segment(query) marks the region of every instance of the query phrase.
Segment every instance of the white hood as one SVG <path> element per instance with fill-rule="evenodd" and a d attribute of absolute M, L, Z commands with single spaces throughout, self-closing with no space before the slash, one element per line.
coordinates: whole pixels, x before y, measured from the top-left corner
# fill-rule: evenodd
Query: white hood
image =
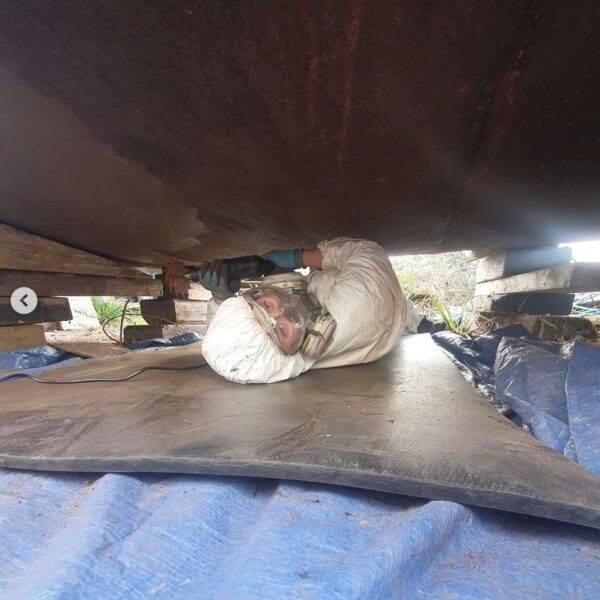
<path fill-rule="evenodd" d="M 268 336 L 254 316 L 250 307 L 243 297 L 234 297 L 223 302 L 212 319 L 202 345 L 203 356 L 211 367 L 221 376 L 238 383 L 271 383 L 295 377 L 312 366 L 315 361 L 305 358 L 300 354 L 286 355 L 281 352 Z"/>

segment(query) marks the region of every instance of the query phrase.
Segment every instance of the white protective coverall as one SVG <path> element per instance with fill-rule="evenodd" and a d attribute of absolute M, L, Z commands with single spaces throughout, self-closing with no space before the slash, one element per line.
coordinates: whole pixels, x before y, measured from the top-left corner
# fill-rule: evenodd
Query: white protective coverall
<path fill-rule="evenodd" d="M 310 272 L 308 289 L 316 296 L 322 306 L 335 318 L 337 325 L 332 342 L 317 361 L 305 357 L 299 352 L 293 355 L 284 355 L 262 328 L 245 299 L 236 297 L 225 300 L 216 311 L 207 331 L 202 348 L 204 357 L 212 368 L 223 377 L 238 383 L 269 383 L 294 378 L 310 368 L 323 368 L 371 362 L 388 353 L 405 333 L 414 333 L 421 318 L 415 311 L 411 303 L 405 299 L 387 255 L 381 246 L 371 241 L 346 238 L 339 238 L 317 244 L 322 254 L 322 270 Z"/>

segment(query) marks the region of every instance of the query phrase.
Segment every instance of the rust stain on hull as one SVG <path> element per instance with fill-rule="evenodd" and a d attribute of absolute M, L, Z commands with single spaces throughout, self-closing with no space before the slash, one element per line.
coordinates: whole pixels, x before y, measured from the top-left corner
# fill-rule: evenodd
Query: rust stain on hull
<path fill-rule="evenodd" d="M 4 185 L 0 220 L 103 255 L 153 264 L 175 257 L 188 262 L 316 242 L 339 234 L 375 238 L 392 252 L 538 244 L 596 236 L 600 230 L 600 117 L 596 106 L 600 91 L 600 7 L 591 0 L 583 0 L 564 8 L 548 0 L 433 3 L 340 1 L 262 2 L 256 1 L 146 4 L 113 0 L 92 4 L 56 0 L 51 3 L 4 3 L 0 5 L 0 67 L 6 84 L 3 89 L 3 158 L 0 173 Z"/>

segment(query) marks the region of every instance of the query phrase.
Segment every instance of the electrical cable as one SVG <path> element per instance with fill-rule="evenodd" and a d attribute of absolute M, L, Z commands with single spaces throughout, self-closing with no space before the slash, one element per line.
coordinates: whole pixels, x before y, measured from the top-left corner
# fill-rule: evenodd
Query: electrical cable
<path fill-rule="evenodd" d="M 95 378 L 75 380 L 44 380 L 27 373 L 13 373 L 0 378 L 0 383 L 11 379 L 24 378 L 30 379 L 39 383 L 50 384 L 70 384 L 91 383 L 114 382 L 125 382 L 130 380 L 144 372 L 152 370 L 163 371 L 188 371 L 205 367 L 207 363 L 199 365 L 195 365 L 187 367 L 171 367 L 147 366 L 124 377 L 116 378 Z"/>

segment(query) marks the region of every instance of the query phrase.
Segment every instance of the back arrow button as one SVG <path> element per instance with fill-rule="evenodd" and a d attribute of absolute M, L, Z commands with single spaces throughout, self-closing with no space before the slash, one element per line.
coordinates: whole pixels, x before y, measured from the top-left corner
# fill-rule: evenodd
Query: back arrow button
<path fill-rule="evenodd" d="M 30 314 L 36 309 L 38 302 L 37 294 L 30 288 L 26 287 L 22 287 L 15 289 L 11 295 L 11 306 L 16 313 L 23 315 Z"/>

